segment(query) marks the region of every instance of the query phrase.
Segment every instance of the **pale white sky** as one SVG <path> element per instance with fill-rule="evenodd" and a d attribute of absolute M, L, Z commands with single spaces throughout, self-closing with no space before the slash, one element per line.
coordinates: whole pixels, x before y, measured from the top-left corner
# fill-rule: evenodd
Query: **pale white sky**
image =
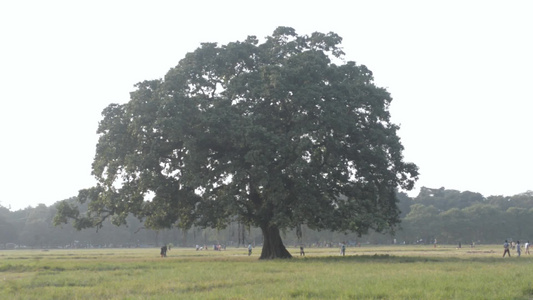
<path fill-rule="evenodd" d="M 254 35 L 261 38 L 271 34 L 277 26 L 291 26 L 300 34 L 334 31 L 342 37 L 347 59 L 366 65 L 374 72 L 376 84 L 388 88 L 394 99 L 391 109 L 393 121 L 401 125 L 400 135 L 405 149 L 405 159 L 419 165 L 421 175 L 416 187 L 444 188 L 479 192 L 485 195 L 513 195 L 533 189 L 532 95 L 533 79 L 533 1 L 278 1 L 193 1 L 96 1 L 49 1 L 0 1 L 0 126 L 1 130 L 0 165 L 0 205 L 16 210 L 41 203 L 49 205 L 77 194 L 79 189 L 90 187 L 95 182 L 90 173 L 97 139 L 96 130 L 103 110 L 109 103 L 127 103 L 134 84 L 143 80 L 160 78 L 188 52 L 194 51 L 202 42 L 217 42 L 224 44 Z"/>

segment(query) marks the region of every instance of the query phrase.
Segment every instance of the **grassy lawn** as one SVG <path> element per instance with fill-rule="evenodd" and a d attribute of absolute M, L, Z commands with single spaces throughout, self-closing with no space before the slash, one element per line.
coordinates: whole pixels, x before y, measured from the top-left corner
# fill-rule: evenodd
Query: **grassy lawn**
<path fill-rule="evenodd" d="M 453 246 L 442 245 L 436 248 L 432 246 L 365 246 L 357 248 L 347 248 L 345 257 L 341 257 L 337 248 L 306 248 L 306 258 L 299 257 L 299 248 L 288 248 L 296 259 L 289 260 L 259 261 L 260 248 L 255 248 L 252 256 L 248 256 L 245 248 L 229 248 L 225 251 L 197 251 L 193 249 L 173 248 L 166 258 L 159 258 L 159 249 L 121 249 L 37 250 L 14 250 L 0 251 L 0 299 L 533 299 L 533 256 L 523 254 L 519 259 L 514 251 L 511 258 L 502 258 L 502 245 L 494 245 L 457 249 Z"/>

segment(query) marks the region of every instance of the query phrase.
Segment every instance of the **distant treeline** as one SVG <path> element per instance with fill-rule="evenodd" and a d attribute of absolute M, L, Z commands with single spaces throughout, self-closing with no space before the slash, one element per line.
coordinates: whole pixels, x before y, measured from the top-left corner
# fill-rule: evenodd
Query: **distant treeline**
<path fill-rule="evenodd" d="M 432 243 L 436 240 L 440 244 L 501 243 L 504 239 L 526 241 L 533 238 L 533 190 L 510 197 L 498 196 L 483 197 L 481 194 L 467 191 L 427 188 L 423 187 L 417 197 L 412 198 L 402 192 L 398 194 L 401 223 L 394 236 L 390 234 L 369 233 L 359 238 L 356 234 L 325 231 L 315 231 L 302 226 L 302 238 L 298 238 L 296 232 L 290 231 L 283 233 L 284 242 L 288 247 L 302 243 L 308 246 L 319 246 L 334 245 L 343 241 L 352 245 L 369 243 L 374 244 Z M 127 220 L 128 225 L 119 227 L 112 225 L 109 220 L 105 222 L 103 228 L 78 231 L 68 225 L 57 227 L 52 225 L 56 210 L 57 203 L 49 207 L 43 204 L 15 211 L 0 206 L 0 248 L 26 247 L 31 248 L 47 248 L 70 247 L 74 248 L 97 247 L 152 247 L 168 244 L 181 247 L 207 246 L 212 249 L 212 244 L 221 244 L 231 247 L 241 246 L 249 243 L 260 244 L 262 240 L 261 231 L 256 228 L 244 226 L 234 222 L 224 229 L 199 228 L 195 227 L 185 230 L 177 228 L 161 230 L 152 230 L 145 228 L 141 222 L 131 215 Z M 75 197 L 67 200 L 75 202 Z"/>

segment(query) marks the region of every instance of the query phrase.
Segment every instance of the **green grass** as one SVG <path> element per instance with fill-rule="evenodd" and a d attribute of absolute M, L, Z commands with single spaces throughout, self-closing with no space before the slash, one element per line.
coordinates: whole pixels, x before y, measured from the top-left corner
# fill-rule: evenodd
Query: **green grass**
<path fill-rule="evenodd" d="M 111 249 L 30 251 L 26 250 L 0 251 L 0 299 L 533 299 L 533 257 L 526 255 L 502 259 L 500 245 L 458 249 L 451 246 L 408 246 L 347 248 L 347 256 L 340 257 L 337 249 L 306 249 L 306 258 L 298 257 L 298 248 L 289 248 L 296 258 L 291 260 L 259 261 L 260 249 L 256 248 L 252 257 L 247 257 L 247 250 L 243 248 L 224 251 L 196 251 L 192 249 L 172 249 L 166 259 L 158 257 L 159 249 Z"/>

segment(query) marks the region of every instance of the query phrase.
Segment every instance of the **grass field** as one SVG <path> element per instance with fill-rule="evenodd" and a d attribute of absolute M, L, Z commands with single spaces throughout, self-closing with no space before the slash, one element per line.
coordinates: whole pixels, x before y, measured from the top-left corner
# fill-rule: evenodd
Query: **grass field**
<path fill-rule="evenodd" d="M 299 248 L 288 248 L 296 259 L 288 260 L 259 261 L 260 248 L 255 248 L 252 256 L 248 256 L 245 248 L 222 251 L 197 251 L 193 249 L 173 248 L 166 258 L 159 258 L 159 249 L 91 249 L 69 250 L 12 250 L 0 251 L 0 299 L 533 299 L 533 256 L 524 254 L 519 259 L 514 251 L 511 258 L 502 258 L 503 249 L 501 245 L 457 249 L 453 246 L 443 246 L 436 247 L 430 246 L 365 246 L 357 248 L 347 248 L 345 257 L 341 257 L 337 248 L 324 249 L 306 248 L 306 258 L 299 257 Z"/>

